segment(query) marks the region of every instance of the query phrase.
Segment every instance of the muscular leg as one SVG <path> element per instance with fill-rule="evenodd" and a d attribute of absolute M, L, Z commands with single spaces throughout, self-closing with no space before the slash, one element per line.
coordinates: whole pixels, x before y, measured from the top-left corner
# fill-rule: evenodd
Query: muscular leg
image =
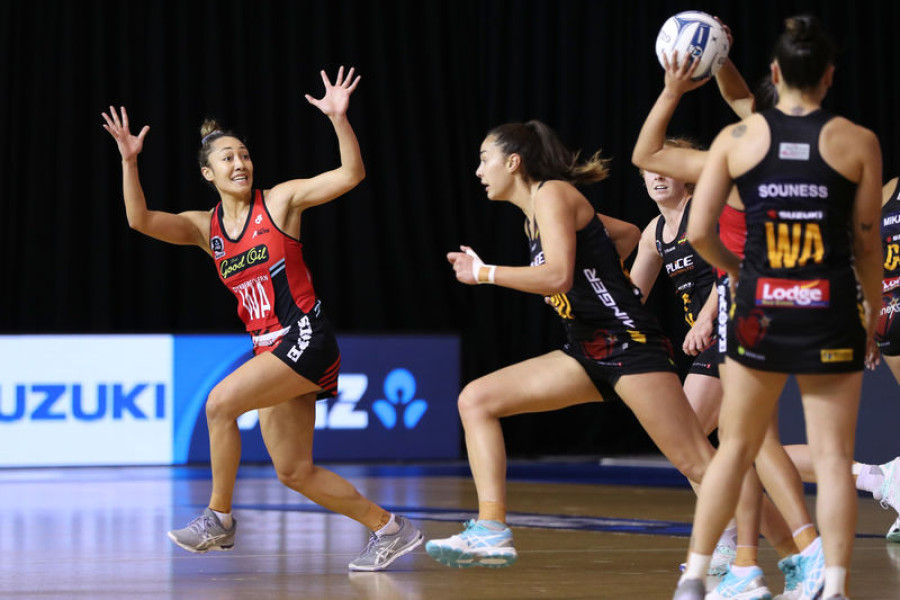
<path fill-rule="evenodd" d="M 210 455 L 213 483 L 209 506 L 214 511 L 230 513 L 232 496 L 241 453 L 240 435 L 236 421 L 240 415 L 250 410 L 269 407 L 320 389 L 317 385 L 298 375 L 275 356 L 267 353 L 252 358 L 220 382 L 210 393 L 206 406 L 206 412 L 210 441 Z"/>
<path fill-rule="evenodd" d="M 464 388 L 459 397 L 458 406 L 465 433 L 469 462 L 476 488 L 480 507 L 487 503 L 493 503 L 501 514 L 506 507 L 506 456 L 500 418 L 517 414 L 550 411 L 581 403 L 602 401 L 602 397 L 580 364 L 574 359 L 559 351 L 554 352 L 504 368 L 473 381 Z M 497 515 L 479 514 L 480 519 L 504 520 Z"/>
<path fill-rule="evenodd" d="M 711 555 L 718 537 L 733 514 L 737 506 L 743 479 L 759 450 L 785 380 L 785 375 L 757 371 L 729 362 L 727 383 L 721 412 L 719 433 L 720 445 L 709 467 L 698 499 L 691 545 L 691 552 L 701 555 Z"/>
<path fill-rule="evenodd" d="M 749 470 L 744 485 L 748 486 L 746 496 L 742 495 L 736 514 L 739 547 L 749 549 L 757 546 L 760 531 L 782 557 L 794 553 L 797 549 L 793 542 L 790 529 L 769 498 L 762 493 L 762 488 L 755 470 Z M 718 427 L 722 398 L 722 381 L 727 378 L 727 367 L 725 363 L 718 366 L 722 379 L 693 373 L 685 378 L 684 391 L 703 429 L 704 433 L 708 435 Z M 742 554 L 736 564 L 743 564 L 749 561 L 750 550 L 745 550 L 747 557 Z M 693 487 L 697 492 L 697 486 L 692 482 Z M 756 507 L 755 502 L 761 503 Z"/>
<path fill-rule="evenodd" d="M 692 409 L 700 422 L 702 431 L 707 435 L 711 434 L 718 426 L 719 414 L 722 398 L 722 385 L 719 378 L 690 372 L 685 379 L 683 387 L 684 392 Z"/>
<path fill-rule="evenodd" d="M 862 378 L 862 372 L 846 374 L 797 376 L 801 392 L 808 438 L 817 480 L 821 491 L 817 496 L 817 513 L 827 565 L 848 567 L 856 527 L 857 511 L 857 496 L 851 472 L 852 457 Z"/>
<path fill-rule="evenodd" d="M 286 486 L 302 494 L 317 504 L 334 512 L 345 515 L 363 524 L 375 532 L 389 520 L 390 514 L 362 496 L 350 482 L 336 474 L 313 464 L 312 447 L 315 419 L 315 394 L 311 393 L 259 411 L 261 432 L 279 479 Z"/>

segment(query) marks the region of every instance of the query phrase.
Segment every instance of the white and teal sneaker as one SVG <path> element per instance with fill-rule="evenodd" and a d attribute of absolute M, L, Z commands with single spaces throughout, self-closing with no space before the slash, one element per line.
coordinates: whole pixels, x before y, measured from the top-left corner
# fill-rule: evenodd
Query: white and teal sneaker
<path fill-rule="evenodd" d="M 721 539 L 720 542 L 716 547 L 711 558 L 708 571 L 708 575 L 718 577 L 726 576 L 736 557 L 736 548 L 728 544 L 723 544 Z"/>
<path fill-rule="evenodd" d="M 893 524 L 886 535 L 886 539 L 890 542 L 896 543 L 900 543 L 900 517 L 898 517 Z"/>
<path fill-rule="evenodd" d="M 236 519 L 229 529 L 224 528 L 215 513 L 207 507 L 200 516 L 194 519 L 184 528 L 169 531 L 167 536 L 176 544 L 182 548 L 194 553 L 204 553 L 211 550 L 222 551 L 228 551 L 233 550 L 236 530 Z"/>
<path fill-rule="evenodd" d="M 494 568 L 508 567 L 517 561 L 517 553 L 513 545 L 512 533 L 509 527 L 499 521 L 481 520 L 469 520 L 465 525 L 464 531 L 449 538 L 431 540 L 426 543 L 426 552 L 434 559 L 444 565 L 457 568 L 464 568 L 472 566 L 482 566 Z"/>
<path fill-rule="evenodd" d="M 802 573 L 800 567 L 800 554 L 793 554 L 781 559 L 778 563 L 778 568 L 783 573 L 785 582 L 784 592 L 774 598 L 776 600 L 799 600 L 802 593 Z"/>
<path fill-rule="evenodd" d="M 816 546 L 813 556 L 805 556 L 801 554 L 799 558 L 799 565 L 802 577 L 801 594 L 798 600 L 817 600 L 821 593 L 824 587 L 825 577 L 825 561 L 824 552 L 820 537 L 813 542 Z"/>
<path fill-rule="evenodd" d="M 741 577 L 734 574 L 730 567 L 727 572 L 716 588 L 706 596 L 705 600 L 772 600 L 772 595 L 766 585 L 763 571 L 756 565 L 747 575 Z"/>
<path fill-rule="evenodd" d="M 891 508 L 900 515 L 900 456 L 893 460 L 879 466 L 884 476 L 884 480 L 880 490 L 873 492 L 874 498 L 880 501 L 883 508 L 887 509 Z M 887 540 L 894 542 L 900 542 L 900 517 L 899 517 L 886 535 Z"/>
<path fill-rule="evenodd" d="M 716 547 L 711 557 L 707 573 L 708 576 L 718 578 L 725 576 L 736 558 L 736 547 L 729 544 L 725 543 L 720 539 L 720 543 Z M 680 572 L 683 574 L 686 568 L 686 563 L 681 563 L 679 567 Z"/>

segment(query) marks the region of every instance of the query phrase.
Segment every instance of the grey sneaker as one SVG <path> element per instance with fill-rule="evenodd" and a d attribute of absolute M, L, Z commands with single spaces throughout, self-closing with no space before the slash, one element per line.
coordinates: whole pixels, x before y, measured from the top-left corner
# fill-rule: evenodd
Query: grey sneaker
<path fill-rule="evenodd" d="M 706 593 L 705 583 L 699 579 L 684 579 L 678 585 L 672 600 L 704 600 Z"/>
<path fill-rule="evenodd" d="M 191 521 L 186 528 L 169 531 L 167 535 L 175 544 L 193 553 L 204 553 L 210 550 L 229 551 L 233 549 L 237 522 L 234 520 L 230 529 L 225 529 L 213 511 L 207 507 L 200 516 Z"/>
<path fill-rule="evenodd" d="M 372 533 L 365 548 L 359 556 L 348 565 L 351 571 L 377 571 L 385 569 L 398 558 L 412 551 L 422 543 L 424 538 L 422 532 L 403 516 L 395 516 L 396 522 L 400 527 L 396 534 L 379 536 Z"/>

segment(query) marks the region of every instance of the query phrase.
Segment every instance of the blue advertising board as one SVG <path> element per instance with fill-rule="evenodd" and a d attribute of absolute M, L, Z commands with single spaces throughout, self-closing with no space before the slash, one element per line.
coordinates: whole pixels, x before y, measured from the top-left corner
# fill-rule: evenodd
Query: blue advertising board
<path fill-rule="evenodd" d="M 218 382 L 251 357 L 249 340 L 246 335 L 42 336 L 0 336 L 0 466 L 65 466 L 203 463 L 210 459 L 204 406 L 207 396 Z M 460 428 L 456 405 L 459 388 L 459 341 L 455 336 L 427 335 L 393 336 L 346 336 L 337 336 L 343 354 L 338 397 L 316 402 L 314 456 L 316 460 L 380 460 L 458 459 L 460 452 Z M 255 410 L 238 419 L 242 437 L 242 457 L 246 462 L 268 461 Z"/>

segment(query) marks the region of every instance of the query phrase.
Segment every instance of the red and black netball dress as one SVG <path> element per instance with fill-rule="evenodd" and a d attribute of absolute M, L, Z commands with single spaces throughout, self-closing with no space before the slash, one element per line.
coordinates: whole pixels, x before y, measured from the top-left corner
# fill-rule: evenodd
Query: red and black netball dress
<path fill-rule="evenodd" d="M 866 335 L 861 318 L 861 297 L 853 266 L 851 227 L 856 185 L 829 166 L 819 154 L 819 132 L 834 116 L 820 109 L 805 116 L 788 116 L 774 108 L 760 113 L 766 119 L 772 137 L 769 151 L 760 163 L 735 180 L 746 209 L 747 236 L 739 283 L 736 290 L 734 313 L 729 325 L 728 357 L 748 367 L 769 371 L 792 373 L 829 373 L 859 371 L 863 368 Z"/>
<path fill-rule="evenodd" d="M 335 396 L 341 359 L 334 333 L 313 288 L 311 276 L 303 258 L 301 242 L 284 233 L 276 226 L 269 213 L 261 190 L 254 190 L 246 221 L 240 235 L 234 240 L 228 236 L 222 223 L 222 204 L 218 203 L 211 217 L 209 242 L 221 281 L 230 289 L 237 299 L 238 313 L 253 341 L 254 353 L 272 352 L 300 375 L 322 387 L 319 397 Z"/>
<path fill-rule="evenodd" d="M 875 339 L 882 354 L 890 356 L 900 355 L 900 179 L 889 200 L 882 206 L 881 221 L 881 232 L 884 263 L 882 305 L 875 333 Z"/>

